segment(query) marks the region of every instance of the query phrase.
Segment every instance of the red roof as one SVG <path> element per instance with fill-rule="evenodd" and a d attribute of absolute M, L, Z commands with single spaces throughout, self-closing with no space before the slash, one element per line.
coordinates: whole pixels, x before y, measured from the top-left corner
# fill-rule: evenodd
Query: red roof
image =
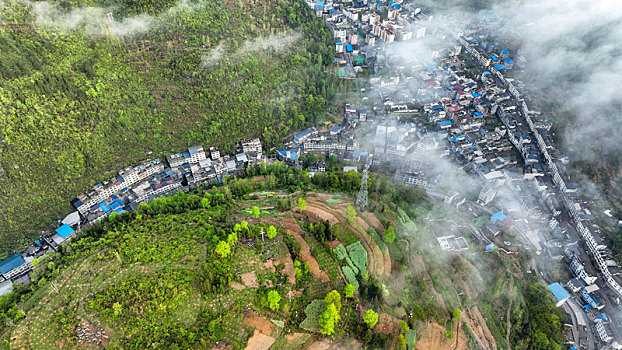
<path fill-rule="evenodd" d="M 456 90 L 460 90 L 462 87 L 462 86 L 458 84 L 453 86 Z"/>
<path fill-rule="evenodd" d="M 448 106 L 448 111 L 453 112 L 460 110 L 460 107 L 456 106 L 450 106 L 449 108 Z"/>
<path fill-rule="evenodd" d="M 465 92 L 461 90 L 456 91 L 458 92 L 458 94 L 462 96 L 465 95 Z"/>

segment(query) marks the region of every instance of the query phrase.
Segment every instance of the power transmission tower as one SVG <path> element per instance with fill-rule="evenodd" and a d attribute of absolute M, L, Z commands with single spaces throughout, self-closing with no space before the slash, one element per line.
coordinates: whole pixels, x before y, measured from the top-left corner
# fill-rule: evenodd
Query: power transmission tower
<path fill-rule="evenodd" d="M 360 190 L 357 197 L 356 204 L 357 205 L 359 206 L 361 210 L 364 210 L 366 206 L 367 208 L 368 202 L 368 191 L 367 187 L 368 171 L 368 167 L 366 167 L 363 172 L 363 175 L 361 181 L 361 185 Z"/>

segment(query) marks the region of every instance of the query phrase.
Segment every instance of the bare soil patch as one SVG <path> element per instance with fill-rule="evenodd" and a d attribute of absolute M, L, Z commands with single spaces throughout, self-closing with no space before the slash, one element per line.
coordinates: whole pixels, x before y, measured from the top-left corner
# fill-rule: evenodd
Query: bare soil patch
<path fill-rule="evenodd" d="M 271 273 L 275 273 L 276 271 L 276 269 L 274 265 L 272 260 L 270 259 L 269 259 L 263 263 L 263 266 L 269 270 L 270 270 Z"/>
<path fill-rule="evenodd" d="M 253 288 L 258 288 L 259 286 L 257 282 L 257 277 L 254 271 L 250 271 L 252 272 L 245 273 L 240 275 L 242 282 L 246 287 Z"/>
<path fill-rule="evenodd" d="M 378 233 L 381 236 L 384 231 L 384 227 L 380 221 L 373 212 L 367 212 L 367 211 L 362 213 L 365 218 L 374 228 Z"/>
<path fill-rule="evenodd" d="M 275 342 L 275 338 L 261 333 L 257 330 L 255 330 L 253 336 L 249 338 L 247 345 L 245 349 L 248 350 L 266 350 L 270 348 Z"/>
<path fill-rule="evenodd" d="M 272 322 L 263 317 L 252 310 L 248 310 L 244 312 L 243 323 L 246 325 L 253 327 L 260 332 L 265 335 L 270 335 L 274 326 Z"/>
<path fill-rule="evenodd" d="M 428 326 L 422 333 L 416 343 L 416 349 L 427 350 L 468 350 L 468 343 L 463 331 L 459 327 L 459 323 L 454 327 L 454 331 L 452 339 L 445 337 L 444 334 L 446 329 L 436 322 L 432 322 L 427 324 Z"/>
<path fill-rule="evenodd" d="M 378 322 L 373 329 L 374 334 L 375 333 L 390 334 L 394 334 L 398 332 L 399 324 L 401 320 L 390 315 L 385 313 L 379 313 L 379 317 Z"/>
<path fill-rule="evenodd" d="M 296 278 L 295 278 L 293 262 L 291 258 L 291 256 L 285 256 L 283 257 L 279 257 L 277 260 L 278 264 L 284 264 L 283 274 L 284 272 L 287 277 L 288 275 L 288 282 L 293 285 L 296 283 Z"/>
<path fill-rule="evenodd" d="M 247 287 L 242 284 L 234 281 L 232 283 L 231 281 L 230 287 L 235 290 L 242 290 L 246 288 Z"/>
<path fill-rule="evenodd" d="M 335 225 L 336 223 L 340 222 L 338 218 L 334 215 L 318 207 L 307 205 L 305 212 L 311 216 L 312 218 L 314 215 L 317 220 L 328 220 L 331 225 Z"/>

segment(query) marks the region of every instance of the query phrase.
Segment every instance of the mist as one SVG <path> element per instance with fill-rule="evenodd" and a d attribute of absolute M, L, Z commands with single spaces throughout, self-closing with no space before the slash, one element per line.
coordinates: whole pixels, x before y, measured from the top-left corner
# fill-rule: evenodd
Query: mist
<path fill-rule="evenodd" d="M 115 8 L 93 7 L 87 7 L 73 8 L 67 12 L 61 9 L 58 4 L 43 1 L 41 2 L 31 2 L 32 12 L 35 18 L 34 22 L 36 26 L 59 31 L 64 32 L 75 30 L 81 30 L 88 35 L 95 36 L 111 35 L 116 36 L 125 36 L 138 34 L 147 32 L 156 21 L 155 17 L 147 15 L 139 15 L 117 20 L 111 15 Z"/>
<path fill-rule="evenodd" d="M 517 7 L 510 7 L 498 5 L 493 8 L 497 14 L 505 18 L 509 32 L 515 33 L 522 43 L 522 53 L 527 60 L 526 73 L 538 89 L 534 93 L 545 93 L 544 99 L 557 99 L 561 111 L 569 114 L 570 119 L 561 129 L 565 138 L 565 146 L 573 159 L 591 160 L 612 152 L 622 154 L 622 146 L 614 139 L 622 125 L 621 105 L 617 86 L 622 78 L 622 13 L 619 0 L 570 0 L 563 3 L 551 0 L 536 1 L 528 1 Z"/>

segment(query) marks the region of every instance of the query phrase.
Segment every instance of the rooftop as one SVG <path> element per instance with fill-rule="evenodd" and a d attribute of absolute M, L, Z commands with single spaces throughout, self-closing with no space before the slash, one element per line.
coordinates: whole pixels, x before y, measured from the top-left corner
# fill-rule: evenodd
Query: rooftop
<path fill-rule="evenodd" d="M 20 266 L 25 263 L 25 262 L 21 255 L 19 254 L 14 254 L 14 255 L 5 260 L 1 262 L 0 263 L 0 274 L 4 274 Z"/>

